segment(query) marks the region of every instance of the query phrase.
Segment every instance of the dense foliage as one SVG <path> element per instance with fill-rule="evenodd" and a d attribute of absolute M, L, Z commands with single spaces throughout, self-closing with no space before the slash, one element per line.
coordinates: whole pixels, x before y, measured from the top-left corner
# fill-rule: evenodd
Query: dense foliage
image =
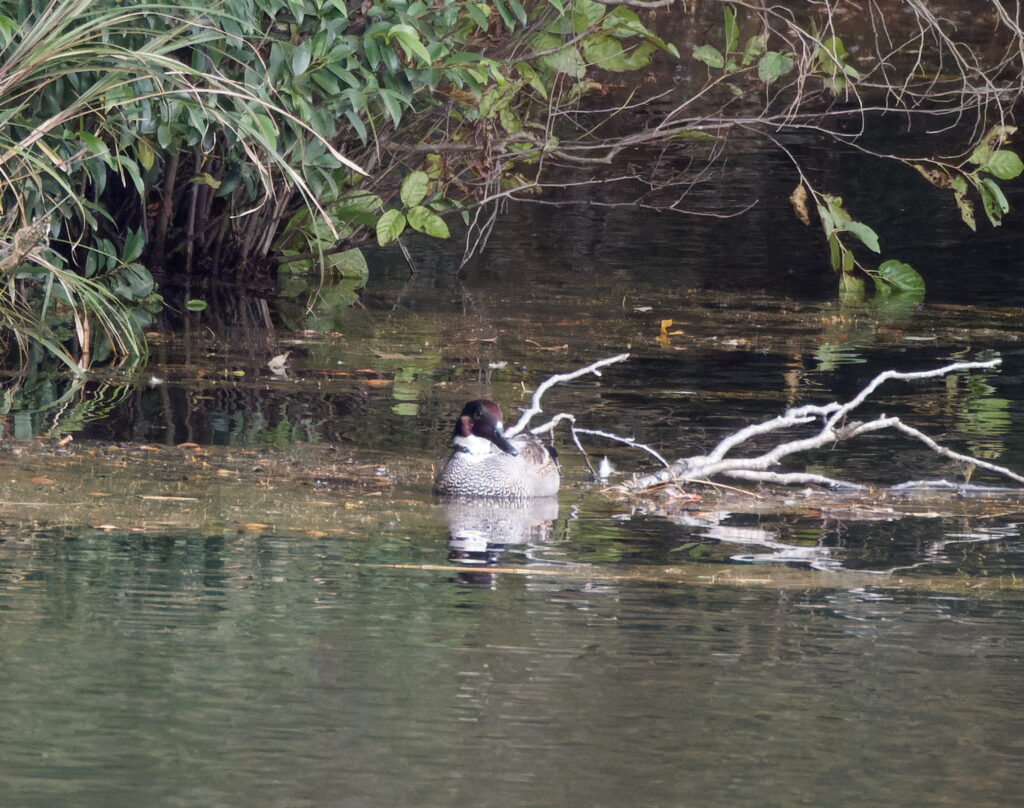
<path fill-rule="evenodd" d="M 795 170 L 794 213 L 808 224 L 817 217 L 843 293 L 861 297 L 870 278 L 878 296 L 921 297 L 925 283 L 909 264 L 890 258 L 875 266 L 866 253 L 882 253 L 877 234 L 831 187 L 820 187 L 780 135 L 808 129 L 873 157 L 899 162 L 949 192 L 968 227 L 977 228 L 976 207 L 996 226 L 1010 207 L 999 183 L 1016 178 L 1024 166 L 1011 147 L 1013 107 L 1024 87 L 1024 33 L 998 2 L 981 4 L 994 33 L 981 47 L 959 39 L 958 28 L 923 0 L 869 4 L 867 17 L 845 14 L 839 3 L 717 3 L 701 18 L 688 3 L 598 0 L 377 0 L 228 0 L 127 4 L 113 0 L 0 1 L 0 234 L 1 312 L 8 349 L 56 355 L 77 371 L 99 360 L 145 355 L 141 330 L 165 305 L 151 272 L 190 273 L 195 268 L 281 266 L 284 294 L 312 293 L 329 309 L 350 304 L 368 274 L 360 244 L 401 242 L 408 231 L 445 239 L 454 220 L 464 219 L 467 257 L 485 243 L 501 199 L 531 200 L 553 188 L 615 180 L 618 188 L 637 189 L 632 205 L 679 212 L 686 193 L 728 149 L 731 136 L 758 137 L 792 157 Z M 965 133 L 958 156 L 878 154 L 858 145 L 868 116 L 894 112 Z M 675 71 L 674 86 L 635 74 L 660 53 Z M 654 31 L 691 45 L 684 54 Z M 623 154 L 643 155 L 622 168 Z"/>
<path fill-rule="evenodd" d="M 580 81 L 589 62 L 612 71 L 643 66 L 656 46 L 676 52 L 649 33 L 633 10 L 579 0 L 568 9 L 558 0 L 430 3 L 402 0 L 345 4 L 339 0 L 224 0 L 215 3 L 123 4 L 113 0 L 57 0 L 51 3 L 0 2 L 0 92 L 5 100 L 0 126 L 0 197 L 5 215 L 0 227 L 10 238 L 0 261 L 7 283 L 4 304 L 7 323 L 22 349 L 41 343 L 76 368 L 111 355 L 138 355 L 145 349 L 135 324 L 144 324 L 164 305 L 149 270 L 190 270 L 194 261 L 233 266 L 265 260 L 272 252 L 300 269 L 315 267 L 358 284 L 365 279 L 366 263 L 353 247 L 368 229 L 384 244 L 408 228 L 442 238 L 449 234 L 443 214 L 472 203 L 474 194 L 459 174 L 490 171 L 474 144 L 502 137 L 525 159 L 546 149 L 551 133 L 530 119 L 533 99 L 543 103 L 556 80 Z"/>

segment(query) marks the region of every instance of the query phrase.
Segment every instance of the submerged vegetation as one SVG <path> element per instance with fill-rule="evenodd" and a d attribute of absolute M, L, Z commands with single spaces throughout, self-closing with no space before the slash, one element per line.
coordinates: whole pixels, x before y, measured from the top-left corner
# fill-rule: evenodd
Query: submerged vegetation
<path fill-rule="evenodd" d="M 843 293 L 858 298 L 869 277 L 878 295 L 920 298 L 925 282 L 908 263 L 890 258 L 873 267 L 858 252 L 882 253 L 877 233 L 845 207 L 838 188 L 824 187 L 786 134 L 810 131 L 873 157 L 905 164 L 908 175 L 951 191 L 966 225 L 977 228 L 976 205 L 996 227 L 1010 208 L 999 183 L 1019 176 L 1024 166 L 1011 148 L 1013 107 L 1024 87 L 1024 33 L 998 2 L 983 5 L 993 32 L 982 48 L 963 40 L 933 2 L 870 3 L 865 16 L 845 15 L 839 4 L 717 3 L 706 21 L 684 3 L 619 3 L 590 0 L 455 0 L 437 5 L 415 0 L 223 0 L 214 3 L 124 4 L 111 0 L 55 0 L 49 3 L 0 1 L 0 202 L 0 268 L 4 282 L 0 310 L 8 358 L 53 354 L 78 373 L 94 363 L 145 356 L 144 330 L 166 305 L 154 278 L 232 266 L 259 272 L 275 264 L 285 270 L 287 295 L 318 298 L 316 322 L 330 328 L 332 310 L 352 303 L 369 272 L 360 245 L 398 243 L 410 232 L 446 239 L 461 218 L 467 257 L 483 248 L 502 200 L 576 205 L 561 192 L 569 186 L 613 182 L 629 205 L 686 213 L 686 196 L 737 140 L 755 136 L 790 155 L 798 176 L 792 207 L 805 224 L 817 216 Z M 861 144 L 872 120 L 891 111 L 959 136 L 959 156 L 881 154 Z M 182 300 L 175 305 L 201 311 L 202 300 Z M 885 11 L 899 5 L 899 20 Z"/>

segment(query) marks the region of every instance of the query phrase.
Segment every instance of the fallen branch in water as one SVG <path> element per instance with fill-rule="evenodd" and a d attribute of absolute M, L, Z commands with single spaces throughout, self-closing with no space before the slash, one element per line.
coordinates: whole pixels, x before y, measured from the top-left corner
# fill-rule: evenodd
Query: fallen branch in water
<path fill-rule="evenodd" d="M 599 360 L 573 372 L 553 375 L 539 385 L 533 394 L 529 408 L 525 410 L 517 423 L 511 427 L 505 430 L 505 437 L 511 438 L 523 431 L 534 416 L 543 412 L 539 402 L 546 391 L 556 384 L 573 380 L 590 373 L 600 377 L 599 369 L 608 365 L 623 361 L 629 357 L 629 353 L 623 353 L 615 356 Z M 564 419 L 572 419 L 571 415 L 562 413 L 547 423 L 530 431 L 535 434 L 550 431 L 556 423 Z"/>
<path fill-rule="evenodd" d="M 874 378 L 859 394 L 846 404 L 806 405 L 789 410 L 782 415 L 765 422 L 748 426 L 725 438 L 707 455 L 679 459 L 663 470 L 637 476 L 615 488 L 626 493 L 644 492 L 667 483 L 705 481 L 719 475 L 746 480 L 779 484 L 817 484 L 835 488 L 861 489 L 863 485 L 813 474 L 769 471 L 785 457 L 795 453 L 821 448 L 871 432 L 887 429 L 895 429 L 920 441 L 940 455 L 1003 476 L 1024 486 L 1024 477 L 1006 468 L 944 447 L 925 434 L 894 417 L 883 416 L 867 422 L 846 422 L 847 416 L 884 382 L 891 380 L 909 381 L 943 376 L 957 371 L 994 368 L 1002 362 L 998 358 L 983 362 L 959 362 L 928 371 L 909 372 L 885 371 Z M 759 455 L 743 458 L 728 458 L 726 454 L 752 438 L 779 430 L 810 423 L 823 419 L 824 423 L 815 435 L 782 443 Z"/>

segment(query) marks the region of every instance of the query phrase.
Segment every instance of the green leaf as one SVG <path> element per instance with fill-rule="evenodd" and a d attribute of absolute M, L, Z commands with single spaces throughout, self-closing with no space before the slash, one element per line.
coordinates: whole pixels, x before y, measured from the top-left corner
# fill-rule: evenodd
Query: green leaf
<path fill-rule="evenodd" d="M 368 133 L 366 127 L 359 115 L 358 112 L 352 109 L 346 109 L 344 114 L 355 131 L 361 142 L 367 143 Z"/>
<path fill-rule="evenodd" d="M 407 57 L 411 59 L 413 55 L 419 57 L 428 67 L 432 61 L 429 51 L 424 47 L 415 29 L 406 24 L 397 24 L 390 27 L 387 36 L 387 41 L 391 42 L 391 38 L 397 39 L 399 44 L 406 53 Z"/>
<path fill-rule="evenodd" d="M 144 170 L 148 172 L 153 166 L 155 162 L 155 152 L 145 138 L 138 138 L 134 144 L 137 160 Z"/>
<path fill-rule="evenodd" d="M 408 208 L 410 208 L 420 204 L 426 196 L 429 184 L 429 178 L 427 174 L 421 171 L 414 171 L 407 175 L 402 182 L 400 192 L 400 197 L 403 204 Z"/>
<path fill-rule="evenodd" d="M 506 28 L 510 31 L 515 31 L 515 22 L 512 17 L 503 0 L 492 0 Z"/>
<path fill-rule="evenodd" d="M 830 264 L 833 270 L 837 272 L 841 271 L 843 252 L 842 247 L 839 241 L 838 237 L 834 231 L 828 234 L 827 240 L 830 253 Z"/>
<path fill-rule="evenodd" d="M 167 149 L 170 145 L 173 139 L 173 132 L 171 127 L 165 123 L 161 123 L 157 128 L 157 141 L 162 149 Z"/>
<path fill-rule="evenodd" d="M 981 142 L 974 150 L 968 159 L 969 162 L 978 165 L 984 165 L 993 151 L 987 142 Z"/>
<path fill-rule="evenodd" d="M 823 230 L 827 236 L 832 234 L 835 229 L 835 224 L 831 215 L 827 208 L 818 204 L 816 207 L 822 226 Z"/>
<path fill-rule="evenodd" d="M 450 234 L 446 223 L 436 214 L 424 207 L 417 206 L 408 210 L 408 222 L 413 229 L 436 238 L 447 239 Z"/>
<path fill-rule="evenodd" d="M 923 277 L 910 265 L 894 259 L 888 259 L 879 266 L 878 275 L 897 293 L 923 296 L 925 291 L 925 283 Z"/>
<path fill-rule="evenodd" d="M 1001 225 L 1003 214 L 1009 211 L 1009 204 L 997 183 L 990 178 L 984 178 L 974 183 L 981 197 L 983 208 L 992 226 L 997 227 Z"/>
<path fill-rule="evenodd" d="M 771 84 L 779 78 L 792 70 L 794 66 L 794 60 L 788 55 L 773 51 L 768 51 L 758 61 L 758 77 L 767 84 Z"/>
<path fill-rule="evenodd" d="M 576 78 L 582 78 L 586 72 L 586 64 L 577 49 L 572 46 L 563 46 L 562 40 L 552 34 L 539 34 L 531 39 L 531 46 L 538 51 L 547 51 L 557 48 L 559 49 L 540 57 L 537 61 L 549 69 L 569 75 Z"/>
<path fill-rule="evenodd" d="M 991 153 L 981 167 L 999 179 L 1008 180 L 1016 178 L 1024 171 L 1024 163 L 1014 151 L 1006 149 L 997 149 Z"/>
<path fill-rule="evenodd" d="M 135 261 L 142 254 L 145 244 L 145 234 L 142 227 L 127 232 L 121 259 L 124 263 L 129 264 Z"/>
<path fill-rule="evenodd" d="M 608 12 L 601 23 L 602 28 L 613 32 L 621 36 L 652 36 L 651 32 L 643 24 L 636 12 L 623 6 L 617 6 Z M 594 20 L 596 24 L 600 17 Z"/>
<path fill-rule="evenodd" d="M 376 233 L 378 244 L 384 246 L 397 239 L 404 230 L 406 225 L 406 218 L 398 209 L 392 209 L 385 212 L 378 221 L 376 227 Z"/>
<path fill-rule="evenodd" d="M 311 61 L 312 55 L 310 42 L 307 40 L 294 48 L 291 60 L 291 67 L 293 75 L 297 77 L 305 73 Z"/>
<path fill-rule="evenodd" d="M 522 123 L 511 110 L 504 108 L 498 112 L 498 119 L 503 129 L 510 134 L 514 134 L 523 130 Z"/>
<path fill-rule="evenodd" d="M 401 121 L 402 113 L 401 106 L 399 101 L 402 97 L 394 91 L 382 87 L 378 92 L 378 96 L 381 102 L 396 128 Z"/>
<path fill-rule="evenodd" d="M 621 70 L 625 68 L 618 66 L 624 64 L 622 46 L 618 39 L 609 35 L 597 35 L 584 38 L 583 43 L 583 53 L 588 62 L 602 69 Z"/>
<path fill-rule="evenodd" d="M 847 52 L 841 38 L 833 36 L 824 40 L 818 51 L 818 55 L 819 61 L 824 71 L 828 73 L 835 73 L 839 71 L 841 66 L 845 64 Z"/>
<path fill-rule="evenodd" d="M 139 195 L 144 198 L 146 193 L 144 183 L 138 165 L 135 160 L 122 156 L 117 159 L 122 168 L 126 171 Z"/>
<path fill-rule="evenodd" d="M 833 195 L 825 194 L 823 197 L 827 203 L 829 212 L 834 223 L 837 228 L 842 228 L 849 222 L 853 220 L 843 206 L 842 198 Z"/>
<path fill-rule="evenodd" d="M 577 0 L 573 3 L 572 24 L 572 31 L 576 34 L 583 34 L 596 25 L 604 18 L 607 12 L 607 7 L 593 0 Z"/>
<path fill-rule="evenodd" d="M 475 24 L 482 30 L 485 31 L 489 28 L 489 15 L 492 11 L 488 5 L 481 3 L 469 3 L 466 7 L 466 11 Z"/>
<path fill-rule="evenodd" d="M 842 272 L 839 277 L 839 294 L 841 301 L 846 303 L 862 301 L 865 295 L 865 286 L 863 278 L 855 274 Z"/>
<path fill-rule="evenodd" d="M 332 271 L 345 278 L 352 278 L 363 284 L 368 280 L 369 270 L 365 257 L 360 249 L 355 248 L 328 256 L 324 260 L 325 268 Z"/>
<path fill-rule="evenodd" d="M 880 253 L 880 248 L 877 234 L 869 226 L 857 221 L 849 221 L 844 225 L 844 229 L 855 236 L 866 246 L 875 253 Z"/>
<path fill-rule="evenodd" d="M 766 52 L 768 38 L 766 33 L 752 35 L 747 41 L 743 52 L 742 61 L 742 66 L 746 67 L 753 63 L 753 61 Z"/>
<path fill-rule="evenodd" d="M 725 53 L 731 53 L 736 52 L 739 47 L 739 28 L 736 19 L 736 14 L 733 8 L 729 6 L 724 6 L 723 9 L 725 36 Z"/>
<path fill-rule="evenodd" d="M 187 310 L 195 312 L 200 312 L 205 310 L 208 304 L 205 300 L 199 299 L 189 299 L 184 305 Z"/>
<path fill-rule="evenodd" d="M 524 7 L 516 0 L 506 0 L 513 13 L 523 26 L 527 25 L 528 16 Z"/>
<path fill-rule="evenodd" d="M 106 145 L 101 139 L 89 132 L 82 130 L 78 132 L 78 137 L 90 152 L 95 155 L 105 155 L 109 151 Z"/>
<path fill-rule="evenodd" d="M 132 263 L 118 270 L 114 277 L 111 291 L 127 300 L 136 301 L 146 297 L 153 291 L 154 281 L 149 271 L 140 264 Z"/>
<path fill-rule="evenodd" d="M 692 57 L 706 64 L 710 67 L 720 69 L 725 67 L 725 59 L 721 52 L 711 45 L 706 44 L 694 48 Z"/>
<path fill-rule="evenodd" d="M 984 178 L 980 181 L 991 194 L 995 203 L 1003 214 L 1009 212 L 1010 208 L 1009 203 L 998 184 L 990 178 Z"/>
<path fill-rule="evenodd" d="M 266 141 L 267 147 L 272 150 L 276 150 L 277 146 L 277 129 L 272 119 L 267 115 L 254 111 L 250 111 L 250 115 L 258 130 L 262 134 Z"/>
<path fill-rule="evenodd" d="M 825 85 L 830 89 L 833 94 L 837 96 L 841 94 L 846 86 L 846 81 L 842 75 L 837 75 L 825 80 Z"/>
<path fill-rule="evenodd" d="M 997 200 L 993 198 L 989 190 L 979 183 L 977 186 L 982 202 L 982 207 L 993 227 L 1000 227 L 1002 218 L 1002 212 Z"/>

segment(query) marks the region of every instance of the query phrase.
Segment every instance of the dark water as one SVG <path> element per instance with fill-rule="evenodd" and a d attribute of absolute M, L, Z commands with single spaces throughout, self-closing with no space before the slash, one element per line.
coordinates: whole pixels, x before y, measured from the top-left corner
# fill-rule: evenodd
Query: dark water
<path fill-rule="evenodd" d="M 942 496 L 918 503 L 834 502 L 827 509 L 795 492 L 786 507 L 660 511 L 604 498 L 562 437 L 565 481 L 557 512 L 511 516 L 489 551 L 497 569 L 452 563 L 449 556 L 475 548 L 448 544 L 453 520 L 472 529 L 479 515 L 451 515 L 429 497 L 430 469 L 464 400 L 489 394 L 513 413 L 542 378 L 629 349 L 631 361 L 548 393 L 547 410 L 573 410 L 584 425 L 636 437 L 671 457 L 704 452 L 729 431 L 800 403 L 847 399 L 883 368 L 914 370 L 997 353 L 1003 368 L 881 389 L 864 414 L 896 414 L 956 449 L 1024 469 L 1019 212 L 994 238 L 963 236 L 955 222 L 892 229 L 897 255 L 921 268 L 930 288 L 925 303 L 899 312 L 837 303 L 825 254 L 787 209 L 784 165 L 768 163 L 758 173 L 766 201 L 744 219 L 642 218 L 614 210 L 525 208 L 494 234 L 489 252 L 463 269 L 447 245 L 421 245 L 412 277 L 396 255 L 377 255 L 363 307 L 343 313 L 325 338 L 260 328 L 253 297 L 228 314 L 189 315 L 183 330 L 154 340 L 154 362 L 146 374 L 100 373 L 78 391 L 41 379 L 7 420 L 7 436 L 75 437 L 58 455 L 4 455 L 0 483 L 0 805 L 357 806 L 1007 806 L 1019 803 L 1024 685 L 1023 510 L 1014 497 L 979 504 Z M 790 467 L 879 484 L 959 476 L 962 470 L 903 438 L 880 436 L 797 460 Z M 329 450 L 385 471 L 382 490 L 335 485 L 311 454 Z M 120 440 L 153 450 L 153 461 L 81 479 L 94 453 Z M 258 464 L 266 459 L 296 466 L 300 485 L 275 489 Z M 649 466 L 646 455 L 594 442 L 624 472 Z M 169 459 L 183 441 L 224 450 L 208 459 Z M 274 376 L 266 362 L 288 349 L 288 375 Z M 925 210 L 894 197 L 912 222 Z M 212 472 L 233 458 L 232 479 Z M 678 333 L 659 341 L 661 320 Z"/>

